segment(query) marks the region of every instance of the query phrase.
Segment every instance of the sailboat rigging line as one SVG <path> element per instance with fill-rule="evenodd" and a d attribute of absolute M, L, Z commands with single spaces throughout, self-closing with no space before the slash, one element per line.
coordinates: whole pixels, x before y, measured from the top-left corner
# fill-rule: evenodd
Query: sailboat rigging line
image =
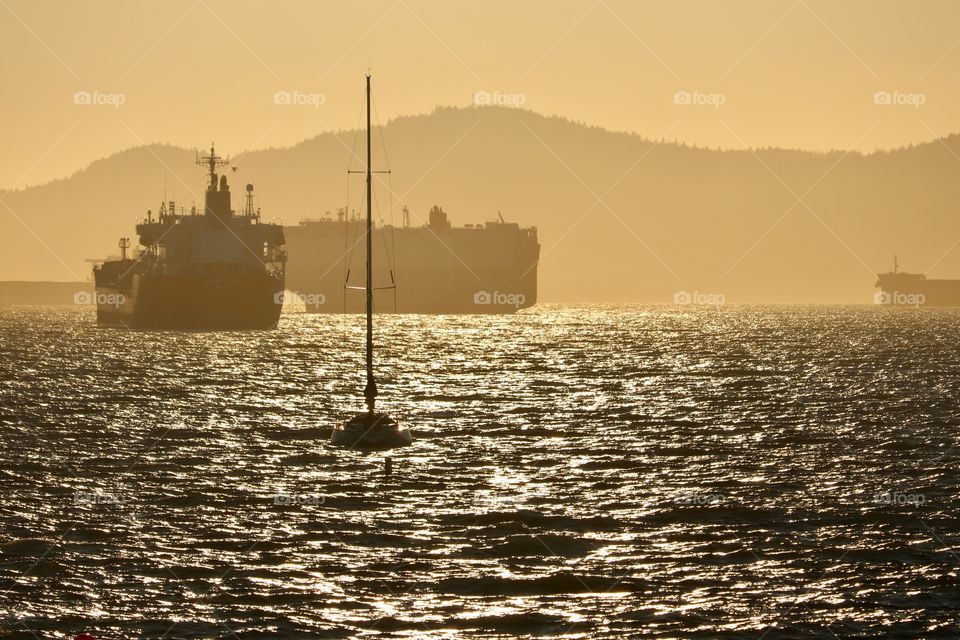
<path fill-rule="evenodd" d="M 391 229 L 390 233 L 391 237 L 391 245 L 393 257 L 390 270 L 391 282 L 396 286 L 396 281 L 394 277 L 394 273 L 396 257 L 395 233 L 396 227 L 394 220 L 394 192 L 392 186 L 392 173 L 388 175 L 388 186 L 390 197 L 390 217 Z M 397 313 L 397 293 L 395 287 L 394 292 L 394 313 Z"/>
<path fill-rule="evenodd" d="M 350 276 L 351 260 L 347 255 L 351 250 L 349 242 L 350 231 L 349 212 L 349 186 L 350 178 L 348 173 L 347 182 L 348 187 L 347 204 L 343 211 L 344 237 L 344 250 L 342 259 L 344 260 L 344 287 L 349 281 Z M 346 314 L 346 289 L 342 290 L 342 310 Z"/>
<path fill-rule="evenodd" d="M 386 149 L 385 140 L 383 133 L 383 128 L 380 121 L 378 112 L 376 106 L 376 101 L 372 100 L 374 114 L 377 121 L 377 126 L 380 138 L 385 160 L 387 172 L 389 172 L 391 167 L 390 166 L 389 160 Z"/>
<path fill-rule="evenodd" d="M 392 258 L 386 241 L 384 220 L 382 215 L 378 215 L 381 225 L 381 237 L 384 247 L 384 252 L 387 258 L 388 264 L 388 268 L 392 274 L 392 272 L 394 267 Z M 379 205 L 379 201 L 376 194 L 375 189 L 373 193 L 378 213 L 379 214 L 381 210 Z M 393 229 L 391 224 L 391 236 L 393 233 Z"/>
<path fill-rule="evenodd" d="M 366 99 L 364 94 L 362 98 L 354 131 L 354 136 L 350 156 L 348 160 L 348 166 L 346 186 L 346 203 L 343 212 L 343 219 L 345 227 L 344 240 L 344 286 L 348 284 L 351 270 L 353 250 L 356 242 L 350 242 L 350 188 L 351 174 L 357 172 L 351 171 L 353 160 L 357 158 L 356 151 L 357 141 L 360 133 Z M 346 288 L 343 289 L 343 311 L 346 312 Z"/>
<path fill-rule="evenodd" d="M 391 282 L 391 286 L 387 287 L 376 287 L 375 290 L 388 289 L 393 289 L 394 313 L 397 313 L 397 296 L 396 285 L 394 277 L 394 265 L 390 250 L 387 244 L 385 233 L 386 233 L 383 222 L 383 217 L 381 214 L 379 217 L 381 224 L 381 237 L 384 247 L 384 252 L 387 258 L 388 266 Z M 376 191 L 373 191 L 374 199 L 377 205 L 378 214 L 381 211 L 378 199 L 376 195 Z M 390 232 L 392 240 L 394 237 L 394 228 L 391 220 Z"/>
<path fill-rule="evenodd" d="M 348 163 L 348 173 L 350 173 L 350 169 L 352 168 L 354 159 L 360 159 L 356 154 L 356 148 L 357 140 L 361 131 L 361 127 L 364 113 L 365 95 L 361 101 L 361 105 L 358 114 L 357 120 L 354 131 L 355 134 L 353 144 L 351 148 L 351 154 Z M 358 171 L 355 173 L 364 173 Z"/>
<path fill-rule="evenodd" d="M 352 258 L 357 246 L 361 241 L 360 235 L 361 231 L 361 226 L 360 222 L 355 220 L 356 221 L 348 222 L 349 226 L 353 231 L 353 236 L 348 249 L 349 253 L 347 257 L 347 267 L 348 275 L 352 268 Z M 361 199 L 361 211 L 366 204 L 366 195 L 364 194 Z M 348 212 L 346 216 L 350 216 Z M 345 285 L 349 283 L 348 280 Z M 364 231 L 364 237 L 366 232 Z"/>
<path fill-rule="evenodd" d="M 377 127 L 388 175 L 389 207 L 390 229 L 390 241 L 393 257 L 391 258 L 386 246 L 386 238 L 384 238 L 385 252 L 387 252 L 390 265 L 390 270 L 391 282 L 395 285 L 394 273 L 395 265 L 394 261 L 396 257 L 395 230 L 394 215 L 394 191 L 392 187 L 392 173 L 383 132 L 383 128 L 377 107 L 376 100 L 372 99 L 373 110 L 377 123 Z M 394 288 L 394 310 L 395 314 L 397 310 L 397 297 L 396 288 Z"/>

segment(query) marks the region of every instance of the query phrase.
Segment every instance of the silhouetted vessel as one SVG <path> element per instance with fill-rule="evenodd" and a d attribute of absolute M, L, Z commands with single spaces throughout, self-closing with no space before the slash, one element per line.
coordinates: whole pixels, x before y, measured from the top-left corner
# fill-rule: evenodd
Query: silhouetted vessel
<path fill-rule="evenodd" d="M 537 299 L 537 268 L 540 249 L 535 228 L 523 228 L 502 218 L 482 225 L 452 226 L 445 211 L 435 205 L 429 212 L 427 225 L 409 226 L 410 211 L 404 207 L 403 226 L 395 227 L 387 225 L 374 229 L 373 249 L 378 256 L 375 280 L 387 282 L 394 277 L 403 285 L 395 300 L 383 300 L 377 310 L 405 313 L 445 314 L 512 313 L 535 304 Z M 349 268 L 352 248 L 363 235 L 363 220 L 341 208 L 336 217 L 302 221 L 299 225 L 285 228 L 289 258 L 287 288 L 303 297 L 308 311 L 318 313 L 362 313 L 361 301 L 341 296 L 342 283 Z M 398 265 L 396 275 L 387 270 L 390 262 Z"/>
<path fill-rule="evenodd" d="M 960 280 L 950 279 L 928 279 L 925 274 L 904 273 L 899 271 L 898 261 L 895 255 L 893 272 L 878 274 L 878 279 L 875 286 L 881 288 L 875 298 L 876 302 L 883 304 L 919 306 L 960 306 Z"/>
<path fill-rule="evenodd" d="M 370 75 L 366 75 L 366 122 L 367 126 L 366 201 L 367 208 L 365 234 L 366 262 L 364 294 L 366 321 L 366 385 L 364 391 L 367 411 L 353 417 L 343 424 L 335 428 L 331 434 L 331 443 L 352 448 L 385 449 L 408 445 L 412 442 L 412 435 L 409 429 L 402 428 L 396 420 L 384 413 L 375 411 L 375 403 L 378 391 L 373 371 L 373 315 L 372 194 L 370 109 Z"/>
<path fill-rule="evenodd" d="M 217 176 L 216 169 L 227 164 L 211 147 L 209 156 L 197 157 L 197 165 L 208 167 L 210 180 L 205 196 L 205 211 L 176 212 L 175 202 L 162 203 L 156 221 L 149 210 L 146 219 L 136 227 L 142 249 L 134 257 L 128 257 L 129 239 L 120 240 L 121 257 L 95 266 L 94 271 L 98 324 L 106 326 L 157 329 L 231 330 L 272 328 L 276 325 L 282 308 L 286 259 L 283 229 L 280 225 L 261 223 L 259 210 L 253 207 L 253 185 L 246 186 L 246 208 L 239 214 L 231 210 L 231 196 L 226 176 Z"/>

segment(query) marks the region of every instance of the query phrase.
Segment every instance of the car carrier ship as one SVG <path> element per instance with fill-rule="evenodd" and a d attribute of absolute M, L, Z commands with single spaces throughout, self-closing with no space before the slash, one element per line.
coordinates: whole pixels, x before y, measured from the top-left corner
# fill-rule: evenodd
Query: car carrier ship
<path fill-rule="evenodd" d="M 146 219 L 136 226 L 140 246 L 134 255 L 128 256 L 129 238 L 120 238 L 120 258 L 108 260 L 94 266 L 95 293 L 98 325 L 145 329 L 234 330 L 273 328 L 279 319 L 285 282 L 286 258 L 283 227 L 261 222 L 260 210 L 254 208 L 253 185 L 246 185 L 246 206 L 240 214 L 232 210 L 230 189 L 225 175 L 217 176 L 217 169 L 228 164 L 211 147 L 209 156 L 197 157 L 197 164 L 210 170 L 204 210 L 177 211 L 175 201 L 162 203 L 156 218 L 148 210 Z"/>
<path fill-rule="evenodd" d="M 454 228 L 442 207 L 435 206 L 429 211 L 426 225 L 410 226 L 410 209 L 403 207 L 403 226 L 379 225 L 374 227 L 372 242 L 375 259 L 373 281 L 382 285 L 375 295 L 376 312 L 438 314 L 510 314 L 533 305 L 537 299 L 537 268 L 540 249 L 536 229 L 505 221 L 499 213 L 497 221 Z M 330 215 L 284 228 L 289 257 L 287 289 L 304 304 L 309 313 L 361 313 L 365 307 L 363 297 L 350 289 L 365 276 L 361 259 L 365 230 L 362 218 L 341 208 L 335 218 Z"/>

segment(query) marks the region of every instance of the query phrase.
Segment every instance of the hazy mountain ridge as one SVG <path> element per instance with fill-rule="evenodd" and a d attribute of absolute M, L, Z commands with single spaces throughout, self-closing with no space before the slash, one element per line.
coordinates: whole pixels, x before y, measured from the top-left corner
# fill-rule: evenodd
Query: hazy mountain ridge
<path fill-rule="evenodd" d="M 442 204 L 457 224 L 495 219 L 498 209 L 509 220 L 539 227 L 542 248 L 541 300 L 669 302 L 678 290 L 723 293 L 729 302 L 869 302 L 875 272 L 888 270 L 894 252 L 906 270 L 925 271 L 960 238 L 957 210 L 960 143 L 957 136 L 902 149 L 867 154 L 770 149 L 717 151 L 675 143 L 656 143 L 637 134 L 619 133 L 521 110 L 488 107 L 477 109 L 440 108 L 429 114 L 392 119 L 382 129 L 393 174 L 381 178 L 392 183 L 397 224 L 401 195 L 419 224 L 431 204 Z M 194 164 L 195 152 L 165 144 L 126 150 L 97 161 L 66 179 L 4 194 L 4 202 L 43 240 L 42 244 L 7 211 L 0 218 L 3 240 L 0 279 L 70 279 L 89 275 L 85 259 L 114 253 L 119 236 L 134 236 L 134 224 L 149 209 L 156 211 L 165 192 L 182 207 L 201 202 L 206 177 Z M 265 218 L 292 224 L 344 205 L 354 130 L 322 134 L 289 148 L 255 151 L 234 159 L 237 170 L 226 169 L 234 194 L 234 209 L 242 209 L 243 184 L 253 181 Z M 934 267 L 931 276 L 960 276 L 960 248 L 954 248 Z M 351 178 L 350 208 L 359 208 L 362 176 Z M 374 140 L 375 168 L 387 167 L 379 140 Z M 381 185 L 376 198 L 382 209 L 390 203 L 390 194 Z M 808 189 L 805 206 L 793 202 Z M 356 138 L 358 156 L 363 150 L 362 134 Z M 613 212 L 594 202 L 600 195 Z"/>

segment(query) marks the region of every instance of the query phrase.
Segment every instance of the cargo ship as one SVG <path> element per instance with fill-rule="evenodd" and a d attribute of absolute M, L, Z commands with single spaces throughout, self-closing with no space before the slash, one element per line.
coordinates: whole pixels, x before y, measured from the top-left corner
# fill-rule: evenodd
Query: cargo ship
<path fill-rule="evenodd" d="M 893 272 L 878 274 L 878 279 L 875 286 L 881 289 L 875 296 L 875 302 L 880 304 L 945 307 L 960 306 L 960 280 L 952 279 L 928 279 L 925 274 L 907 273 L 900 271 L 898 261 L 895 255 L 894 260 Z"/>
<path fill-rule="evenodd" d="M 536 227 L 523 228 L 518 223 L 508 222 L 498 213 L 498 221 L 454 227 L 442 207 L 432 206 L 423 226 L 410 226 L 410 210 L 404 206 L 402 226 L 376 225 L 373 230 L 374 283 L 381 285 L 375 296 L 376 311 L 384 313 L 461 314 L 509 314 L 534 305 L 537 299 L 537 268 L 540 250 Z M 297 226 L 284 227 L 289 257 L 287 287 L 292 297 L 312 313 L 362 313 L 365 299 L 350 289 L 365 276 L 361 258 L 365 235 L 364 221 L 354 213 L 340 208 L 335 218 L 329 214 L 320 219 L 304 220 Z"/>
<path fill-rule="evenodd" d="M 120 238 L 120 257 L 94 265 L 95 299 L 98 325 L 139 329 L 239 330 L 272 328 L 276 326 L 282 308 L 286 263 L 283 226 L 261 222 L 260 208 L 254 208 L 254 190 L 251 184 L 246 185 L 246 201 L 244 211 L 233 212 L 229 185 L 225 175 L 218 176 L 217 169 L 229 164 L 211 148 L 209 156 L 197 157 L 197 164 L 208 169 L 209 177 L 203 212 L 181 210 L 178 214 L 175 201 L 162 203 L 156 218 L 148 210 L 146 219 L 136 226 L 140 246 L 134 255 L 128 255 L 130 239 Z"/>

